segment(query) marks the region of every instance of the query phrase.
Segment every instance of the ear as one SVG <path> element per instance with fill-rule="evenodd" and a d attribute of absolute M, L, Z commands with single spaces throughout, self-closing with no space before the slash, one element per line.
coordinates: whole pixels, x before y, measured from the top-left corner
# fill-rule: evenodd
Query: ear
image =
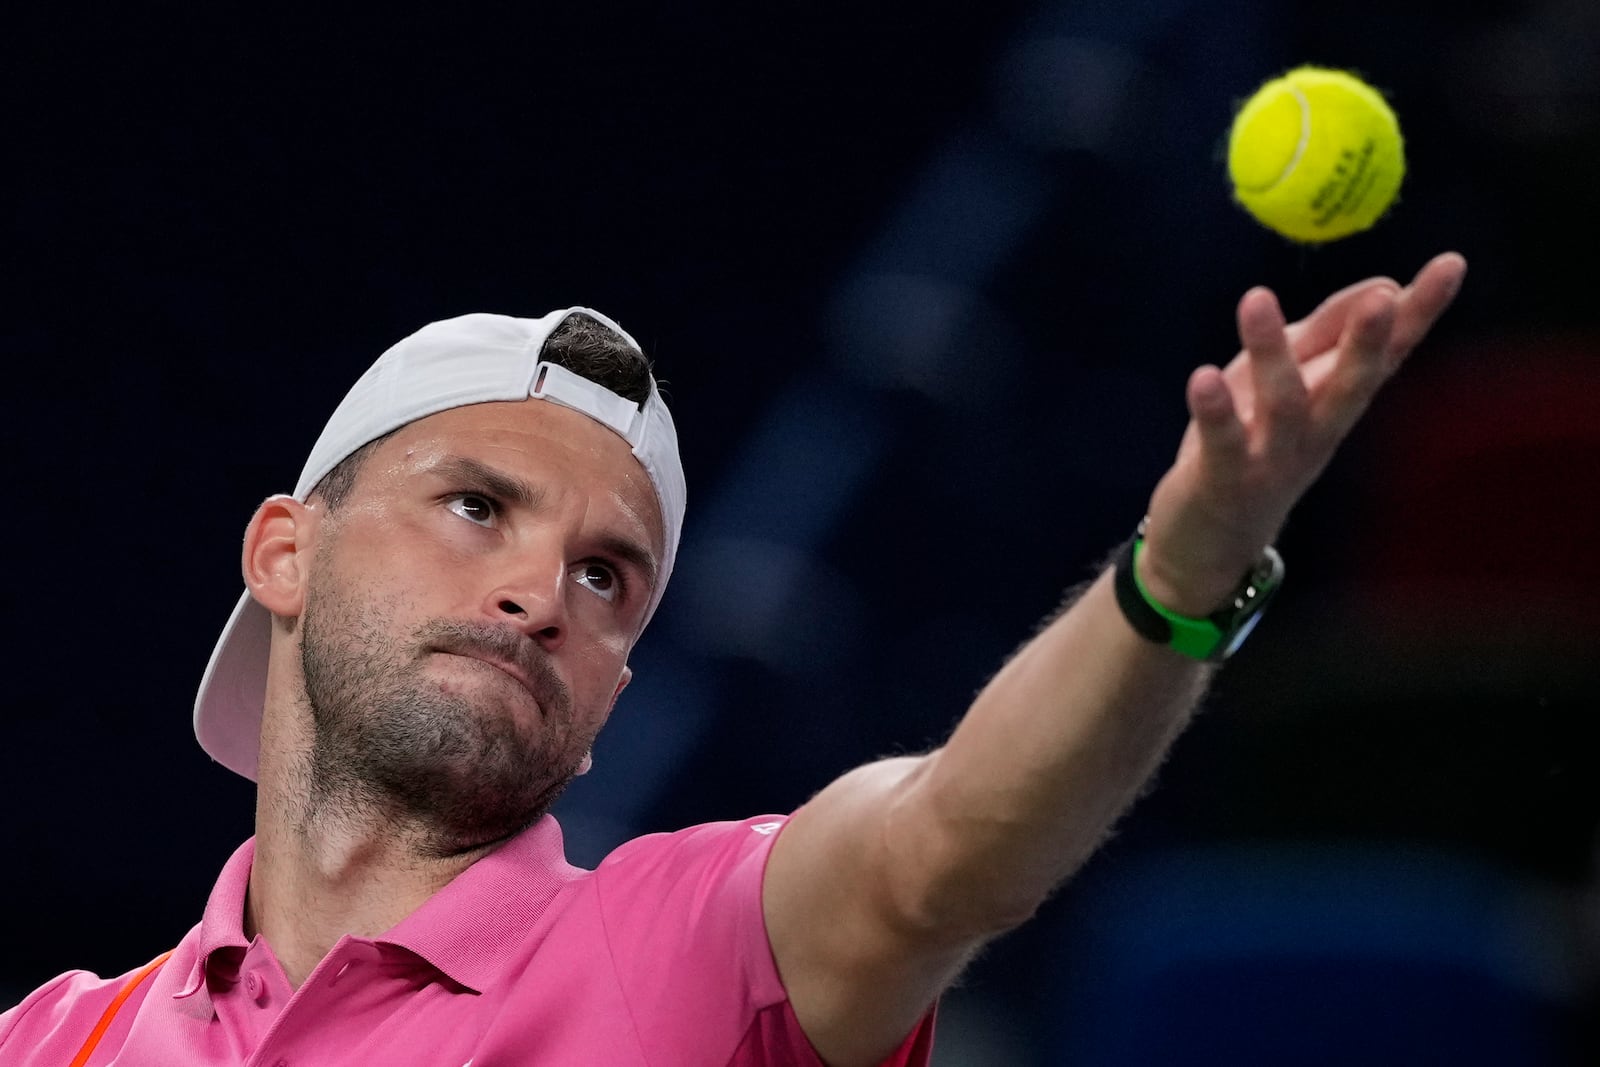
<path fill-rule="evenodd" d="M 632 675 L 631 669 L 625 665 L 611 699 L 607 715 L 614 709 L 617 700 L 623 691 L 631 681 Z M 575 774 L 580 776 L 588 773 L 593 767 L 592 750 L 585 754 Z"/>
<path fill-rule="evenodd" d="M 251 596 L 276 616 L 297 617 L 303 609 L 310 553 L 320 516 L 316 510 L 286 495 L 269 497 L 258 507 L 246 530 L 242 556 L 243 577 Z"/>
<path fill-rule="evenodd" d="M 621 675 L 612 696 L 608 710 L 608 716 L 614 709 L 617 701 L 621 694 L 631 681 L 632 675 L 631 667 L 624 665 Z"/>

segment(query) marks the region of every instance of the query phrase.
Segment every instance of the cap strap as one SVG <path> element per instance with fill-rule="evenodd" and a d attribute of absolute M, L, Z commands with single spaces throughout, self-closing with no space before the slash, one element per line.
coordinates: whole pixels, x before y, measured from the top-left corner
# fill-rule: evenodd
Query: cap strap
<path fill-rule="evenodd" d="M 602 423 L 624 438 L 633 446 L 637 446 L 636 431 L 640 409 L 637 404 L 555 363 L 540 360 L 535 367 L 530 397 L 547 399 L 576 410 Z"/>

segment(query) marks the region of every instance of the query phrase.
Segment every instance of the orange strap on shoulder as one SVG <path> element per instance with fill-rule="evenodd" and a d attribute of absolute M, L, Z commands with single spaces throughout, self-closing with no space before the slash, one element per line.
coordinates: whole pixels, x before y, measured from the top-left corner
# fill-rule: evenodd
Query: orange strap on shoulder
<path fill-rule="evenodd" d="M 170 958 L 172 951 L 168 951 L 151 962 L 131 977 L 108 1005 L 81 1048 L 68 1067 L 85 1067 L 91 1055 L 102 1039 L 120 1009 L 128 998 L 141 983 Z"/>

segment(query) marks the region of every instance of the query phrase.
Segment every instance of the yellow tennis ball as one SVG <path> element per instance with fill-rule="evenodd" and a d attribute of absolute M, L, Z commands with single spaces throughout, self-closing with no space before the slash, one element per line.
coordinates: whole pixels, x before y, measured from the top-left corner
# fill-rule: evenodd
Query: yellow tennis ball
<path fill-rule="evenodd" d="M 1402 138 L 1395 114 L 1377 91 L 1345 71 L 1303 66 L 1266 83 L 1239 109 L 1229 138 L 1228 165 L 1236 199 L 1261 223 L 1295 241 L 1314 243 L 1330 241 L 1367 229 L 1381 217 L 1397 195 L 1405 170 Z"/>

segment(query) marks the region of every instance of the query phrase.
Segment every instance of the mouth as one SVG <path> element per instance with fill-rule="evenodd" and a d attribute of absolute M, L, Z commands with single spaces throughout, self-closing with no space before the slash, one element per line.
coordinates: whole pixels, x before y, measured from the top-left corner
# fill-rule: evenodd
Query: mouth
<path fill-rule="evenodd" d="M 437 649 L 438 654 L 473 660 L 496 669 L 506 675 L 537 700 L 538 694 L 531 680 L 525 672 L 515 664 L 495 656 L 475 651 L 463 651 L 448 649 Z"/>

